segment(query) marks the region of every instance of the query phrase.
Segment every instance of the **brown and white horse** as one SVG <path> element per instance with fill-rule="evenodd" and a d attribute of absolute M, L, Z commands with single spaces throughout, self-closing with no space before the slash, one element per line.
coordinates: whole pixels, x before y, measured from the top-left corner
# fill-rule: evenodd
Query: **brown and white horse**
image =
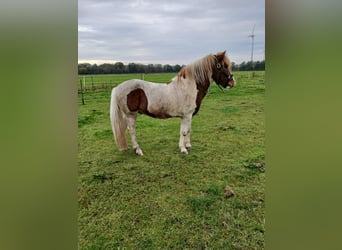
<path fill-rule="evenodd" d="M 230 88 L 234 86 L 235 81 L 230 71 L 230 62 L 225 51 L 208 55 L 182 68 L 176 77 L 168 84 L 160 84 L 139 80 L 129 80 L 120 84 L 112 90 L 111 96 L 110 113 L 110 118 L 113 132 L 117 146 L 120 150 L 124 150 L 128 148 L 125 132 L 128 128 L 131 137 L 133 148 L 136 154 L 142 156 L 143 152 L 137 143 L 135 131 L 137 114 L 142 113 L 152 117 L 164 119 L 166 118 L 177 117 L 181 118 L 179 148 L 182 153 L 187 154 L 189 149 L 191 149 L 190 136 L 192 118 L 199 110 L 201 103 L 207 92 L 212 80 L 224 88 Z"/>

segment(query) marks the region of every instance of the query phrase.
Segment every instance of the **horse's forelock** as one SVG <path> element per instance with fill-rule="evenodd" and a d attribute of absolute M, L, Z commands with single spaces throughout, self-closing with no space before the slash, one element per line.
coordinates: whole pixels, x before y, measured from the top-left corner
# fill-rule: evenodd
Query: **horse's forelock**
<path fill-rule="evenodd" d="M 220 63 L 224 63 L 228 65 L 228 67 L 231 67 L 231 63 L 226 53 L 226 51 L 222 51 L 224 52 L 219 52 L 215 55 L 217 59 L 218 59 Z"/>
<path fill-rule="evenodd" d="M 231 66 L 231 62 L 227 56 L 226 55 L 223 59 L 223 63 L 224 62 L 228 65 L 229 69 Z"/>

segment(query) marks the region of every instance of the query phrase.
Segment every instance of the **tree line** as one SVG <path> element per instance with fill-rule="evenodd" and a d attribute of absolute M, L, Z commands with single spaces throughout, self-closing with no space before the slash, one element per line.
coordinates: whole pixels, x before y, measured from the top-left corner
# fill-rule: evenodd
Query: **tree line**
<path fill-rule="evenodd" d="M 148 64 L 130 63 L 126 65 L 121 62 L 117 62 L 113 64 L 105 63 L 100 65 L 94 64 L 84 63 L 78 64 L 78 74 L 82 75 L 107 74 L 113 74 L 136 73 L 166 73 L 179 72 L 181 68 L 186 65 L 180 65 L 178 64 L 174 65 L 164 64 L 166 65 L 158 64 Z M 253 70 L 258 71 L 265 70 L 265 60 L 261 61 L 257 61 L 252 63 L 252 61 L 244 62 L 237 64 L 233 62 L 232 65 L 232 71 L 249 71 Z"/>

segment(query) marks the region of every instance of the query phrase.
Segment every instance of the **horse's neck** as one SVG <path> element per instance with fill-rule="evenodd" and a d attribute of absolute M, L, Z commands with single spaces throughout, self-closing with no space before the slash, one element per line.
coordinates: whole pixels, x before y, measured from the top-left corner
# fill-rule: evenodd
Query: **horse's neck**
<path fill-rule="evenodd" d="M 204 90 L 208 90 L 208 89 L 210 86 L 211 81 L 208 79 L 207 79 L 204 81 L 196 83 L 197 88 L 200 88 Z"/>
<path fill-rule="evenodd" d="M 210 80 L 208 79 L 202 82 L 196 82 L 196 86 L 198 91 L 198 97 L 202 98 L 200 99 L 202 100 L 207 93 L 210 86 Z"/>

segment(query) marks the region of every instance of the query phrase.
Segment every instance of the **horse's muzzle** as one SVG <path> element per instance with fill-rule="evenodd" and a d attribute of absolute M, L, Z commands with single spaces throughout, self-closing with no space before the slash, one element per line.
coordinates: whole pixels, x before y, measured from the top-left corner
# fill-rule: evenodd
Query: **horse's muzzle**
<path fill-rule="evenodd" d="M 228 81 L 228 87 L 230 88 L 234 87 L 235 83 L 235 80 L 233 76 L 231 76 Z"/>
<path fill-rule="evenodd" d="M 227 87 L 230 88 L 234 87 L 235 83 L 235 78 L 234 80 L 233 74 L 229 74 L 228 76 L 227 74 L 228 82 Z"/>

